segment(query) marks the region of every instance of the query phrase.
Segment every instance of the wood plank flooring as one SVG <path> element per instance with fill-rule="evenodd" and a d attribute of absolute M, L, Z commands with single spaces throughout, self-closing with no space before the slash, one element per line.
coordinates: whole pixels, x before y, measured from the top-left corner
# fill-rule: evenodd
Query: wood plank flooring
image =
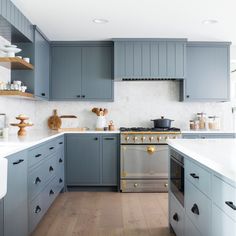
<path fill-rule="evenodd" d="M 33 236 L 124 236 L 172 236 L 174 235 L 169 233 L 168 224 L 168 197 L 166 193 L 125 193 L 103 192 L 68 192 L 60 195 L 51 207 L 33 234 Z"/>

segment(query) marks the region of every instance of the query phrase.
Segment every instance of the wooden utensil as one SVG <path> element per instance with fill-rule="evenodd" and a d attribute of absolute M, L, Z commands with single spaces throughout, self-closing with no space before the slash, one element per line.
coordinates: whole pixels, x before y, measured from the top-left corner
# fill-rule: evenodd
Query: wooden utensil
<path fill-rule="evenodd" d="M 57 113 L 57 112 L 56 108 L 54 111 L 53 109 L 53 116 L 49 117 L 48 122 L 48 127 L 53 130 L 57 130 L 61 127 L 61 123 L 62 123 L 60 118 Z"/>

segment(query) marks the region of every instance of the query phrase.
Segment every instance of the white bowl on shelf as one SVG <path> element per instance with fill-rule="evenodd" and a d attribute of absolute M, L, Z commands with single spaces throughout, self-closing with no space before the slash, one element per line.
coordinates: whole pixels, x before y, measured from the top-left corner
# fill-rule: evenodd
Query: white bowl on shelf
<path fill-rule="evenodd" d="M 5 54 L 6 52 L 6 57 L 15 57 L 15 54 L 20 52 L 23 50 L 14 46 L 17 46 L 15 45 L 3 45 L 5 46 L 0 46 L 0 50 L 4 52 Z"/>

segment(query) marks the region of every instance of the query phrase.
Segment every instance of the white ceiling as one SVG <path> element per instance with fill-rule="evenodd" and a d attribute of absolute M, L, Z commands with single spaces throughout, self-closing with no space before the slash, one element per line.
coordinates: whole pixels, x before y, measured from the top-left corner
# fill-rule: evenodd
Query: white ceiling
<path fill-rule="evenodd" d="M 148 38 L 153 37 L 161 38 L 174 37 L 185 37 L 191 40 L 210 40 L 231 41 L 236 44 L 236 0 L 12 0 L 24 14 L 46 34 L 50 40 L 101 40 L 120 37 L 144 37 Z M 95 24 L 91 21 L 96 18 L 103 18 L 110 21 L 106 24 Z M 208 19 L 215 19 L 219 21 L 219 24 L 208 25 L 202 24 L 202 21 Z"/>

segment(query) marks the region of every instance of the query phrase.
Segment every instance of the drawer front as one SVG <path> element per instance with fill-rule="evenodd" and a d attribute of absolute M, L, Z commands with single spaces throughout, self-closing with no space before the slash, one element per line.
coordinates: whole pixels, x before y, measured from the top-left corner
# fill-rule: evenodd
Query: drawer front
<path fill-rule="evenodd" d="M 184 210 L 183 208 L 173 195 L 170 192 L 170 213 L 169 217 L 170 219 L 170 223 L 174 231 L 177 236 L 183 236 L 184 218 Z"/>
<path fill-rule="evenodd" d="M 48 163 L 49 162 L 44 162 L 44 163 L 29 173 L 28 182 L 29 200 L 32 200 L 46 185 L 48 181 L 48 177 L 49 177 L 47 173 L 48 173 L 47 169 L 49 168 Z"/>
<path fill-rule="evenodd" d="M 202 235 L 201 235 L 197 228 L 194 226 L 190 219 L 186 216 L 185 217 L 185 221 L 184 232 L 184 236 L 204 236 Z M 222 234 L 221 236 L 223 236 Z"/>
<path fill-rule="evenodd" d="M 193 223 L 197 228 L 203 235 L 210 235 L 211 231 L 211 200 L 209 199 L 201 192 L 190 182 L 187 179 L 185 182 L 186 189 L 185 187 L 185 209 L 187 214 Z"/>
<path fill-rule="evenodd" d="M 213 203 L 212 220 L 213 229 L 212 235 L 217 236 L 225 236 L 236 235 L 236 222 L 235 222 L 220 209 L 215 205 Z"/>
<path fill-rule="evenodd" d="M 236 188 L 235 188 L 222 180 L 219 178 L 215 176 L 213 176 L 213 200 L 215 203 L 217 205 L 229 216 L 236 222 Z"/>
<path fill-rule="evenodd" d="M 33 149 L 29 150 L 28 154 L 29 158 L 28 163 L 29 167 L 31 167 L 35 165 L 44 159 L 47 155 L 47 150 L 45 146 L 43 145 L 41 146 L 39 146 Z"/>
<path fill-rule="evenodd" d="M 44 202 L 43 195 L 39 195 L 33 202 L 32 201 L 29 207 L 29 228 L 30 234 L 33 231 L 43 216 L 45 214 L 46 210 L 44 206 Z"/>
<path fill-rule="evenodd" d="M 185 177 L 200 190 L 205 194 L 209 196 L 211 196 L 211 173 L 210 173 L 206 170 L 192 162 L 186 159 L 185 160 Z"/>

